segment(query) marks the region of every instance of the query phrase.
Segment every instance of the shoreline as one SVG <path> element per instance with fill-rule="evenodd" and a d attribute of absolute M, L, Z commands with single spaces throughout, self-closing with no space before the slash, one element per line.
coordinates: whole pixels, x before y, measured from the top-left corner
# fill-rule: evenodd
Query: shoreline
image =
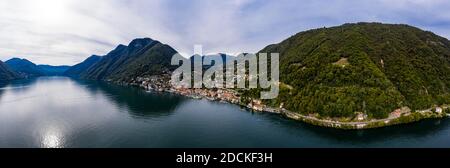
<path fill-rule="evenodd" d="M 194 99 L 205 99 L 211 101 L 223 102 L 236 105 L 257 112 L 261 112 L 278 114 L 283 117 L 294 120 L 317 126 L 337 129 L 352 130 L 358 130 L 378 128 L 396 125 L 412 123 L 428 119 L 438 119 L 450 117 L 450 114 L 445 113 L 446 109 L 450 108 L 449 104 L 441 106 L 443 112 L 433 112 L 433 108 L 422 110 L 417 110 L 413 113 L 408 107 L 404 107 L 395 111 L 403 111 L 395 116 L 389 116 L 388 118 L 380 119 L 374 119 L 359 121 L 339 121 L 328 119 L 323 119 L 313 116 L 309 116 L 294 112 L 281 108 L 268 107 L 260 102 L 255 105 L 248 104 L 248 105 L 243 104 L 236 95 L 232 95 L 230 99 L 229 97 L 212 96 L 208 94 L 209 90 L 201 89 L 189 89 L 179 90 L 169 87 L 149 87 L 150 82 L 143 82 L 138 80 L 139 83 L 132 82 L 130 83 L 125 83 L 125 85 L 134 86 L 138 87 L 147 91 L 170 93 Z M 224 90 L 220 90 L 228 93 L 229 95 L 236 91 Z M 124 84 L 123 82 L 118 84 Z"/>

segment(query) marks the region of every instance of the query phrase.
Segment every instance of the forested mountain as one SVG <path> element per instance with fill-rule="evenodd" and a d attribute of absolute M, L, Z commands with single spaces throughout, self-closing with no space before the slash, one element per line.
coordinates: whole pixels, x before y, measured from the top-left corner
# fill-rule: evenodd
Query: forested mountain
<path fill-rule="evenodd" d="M 363 112 L 374 118 L 385 118 L 391 112 L 397 108 L 407 106 L 413 109 L 425 109 L 435 105 L 450 103 L 450 41 L 430 32 L 406 25 L 371 23 L 359 23 L 357 24 L 346 24 L 336 27 L 315 29 L 299 33 L 278 44 L 270 45 L 263 49 L 260 53 L 280 53 L 280 68 L 281 92 L 279 98 L 266 102 L 278 107 L 283 104 L 286 109 L 306 114 L 317 114 L 328 117 L 352 117 L 357 112 Z M 254 93 L 245 93 L 250 96 Z"/>
<path fill-rule="evenodd" d="M 20 75 L 26 78 L 33 77 L 44 76 L 46 75 L 45 71 L 41 68 L 37 66 L 37 65 L 26 59 L 14 58 L 11 59 L 5 62 L 9 67 Z"/>
<path fill-rule="evenodd" d="M 1 61 L 0 62 L 0 82 L 3 82 L 16 79 L 19 79 L 20 77 L 19 75 L 8 67 L 8 65 L 7 65 Z"/>
<path fill-rule="evenodd" d="M 25 78 L 37 77 L 42 76 L 56 76 L 63 75 L 64 72 L 70 68 L 70 66 L 62 66 L 42 65 L 37 65 L 34 63 L 26 59 L 14 58 L 11 59 L 5 62 L 9 67 L 16 72 L 21 76 Z"/>
<path fill-rule="evenodd" d="M 65 71 L 63 75 L 67 76 L 72 77 L 78 78 L 80 75 L 82 73 L 88 69 L 93 65 L 98 62 L 102 58 L 101 56 L 93 55 L 91 56 L 82 62 L 78 64 L 73 66 L 66 71 Z"/>
<path fill-rule="evenodd" d="M 407 106 L 413 110 L 430 108 L 434 105 L 450 104 L 450 43 L 447 39 L 411 26 L 398 24 L 364 23 L 357 23 L 328 28 L 322 28 L 301 32 L 277 44 L 269 45 L 258 53 L 280 53 L 280 70 L 281 90 L 278 98 L 264 102 L 275 107 L 282 106 L 286 109 L 304 114 L 313 114 L 324 117 L 353 117 L 359 112 L 367 114 L 371 118 L 385 118 L 396 109 Z M 177 53 L 172 47 L 148 38 L 134 39 L 128 46 L 120 45 L 104 56 L 91 56 L 83 62 L 68 69 L 63 75 L 86 79 L 103 80 L 121 82 L 129 82 L 139 77 L 167 74 L 178 67 L 170 65 L 172 56 Z M 46 70 L 24 59 L 15 58 L 6 62 L 11 68 L 26 77 L 47 75 Z M 259 88 L 241 93 L 243 98 L 252 97 L 259 97 Z"/>
<path fill-rule="evenodd" d="M 134 39 L 128 46 L 120 45 L 103 57 L 96 63 L 90 67 L 85 71 L 81 73 L 80 77 L 87 79 L 105 80 L 126 81 L 134 78 L 140 76 L 154 75 L 164 73 L 172 70 L 177 67 L 170 66 L 170 62 L 173 55 L 177 52 L 171 47 L 149 38 Z"/>
<path fill-rule="evenodd" d="M 64 72 L 65 72 L 70 68 L 72 67 L 68 66 L 60 66 L 44 65 L 38 65 L 39 69 L 40 67 L 43 72 L 44 70 L 45 75 L 48 76 L 59 76 L 64 74 Z"/>

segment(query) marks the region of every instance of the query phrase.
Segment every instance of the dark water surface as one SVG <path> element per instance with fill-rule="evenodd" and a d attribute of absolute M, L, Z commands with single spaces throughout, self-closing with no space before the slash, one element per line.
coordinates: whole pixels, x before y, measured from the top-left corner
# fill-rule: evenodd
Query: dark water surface
<path fill-rule="evenodd" d="M 253 113 L 234 105 L 204 100 L 195 100 L 175 95 L 162 93 L 148 93 L 140 89 L 114 85 L 92 81 L 80 81 L 62 77 L 43 77 L 37 79 L 16 81 L 5 84 L 0 84 L 0 147 L 450 147 L 450 123 L 448 119 L 423 121 L 418 123 L 371 130 L 357 131 L 346 131 L 317 127 L 283 118 L 277 115 L 265 113 Z"/>

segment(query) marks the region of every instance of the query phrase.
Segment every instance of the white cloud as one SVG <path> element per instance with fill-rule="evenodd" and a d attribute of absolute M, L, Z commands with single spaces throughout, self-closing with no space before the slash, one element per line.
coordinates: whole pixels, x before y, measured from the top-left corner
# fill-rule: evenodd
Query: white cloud
<path fill-rule="evenodd" d="M 318 27 L 339 25 L 347 22 L 372 21 L 409 24 L 435 32 L 446 37 L 450 37 L 450 3 L 443 0 L 401 0 L 397 1 L 379 0 L 336 0 L 332 1 L 324 0 L 320 1 L 316 0 L 232 0 L 228 1 L 216 0 L 195 0 L 191 1 L 173 0 L 154 0 L 150 1 L 130 0 L 5 0 L 0 2 L 0 59 L 5 60 L 14 56 L 26 58 L 38 63 L 53 64 L 74 64 L 81 61 L 92 54 L 103 55 L 120 43 L 125 45 L 134 38 L 149 37 L 170 45 L 180 52 L 185 53 L 192 53 L 194 44 L 202 44 L 205 53 L 218 52 L 230 53 L 247 52 L 255 52 L 269 44 L 278 42 L 300 31 Z"/>

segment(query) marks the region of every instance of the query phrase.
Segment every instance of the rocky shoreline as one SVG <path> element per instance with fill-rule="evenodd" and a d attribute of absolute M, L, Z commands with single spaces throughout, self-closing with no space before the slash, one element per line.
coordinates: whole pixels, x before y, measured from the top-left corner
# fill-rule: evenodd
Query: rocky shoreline
<path fill-rule="evenodd" d="M 367 119 L 367 116 L 359 115 L 356 118 L 357 121 L 340 121 L 327 118 L 323 119 L 312 115 L 304 115 L 287 110 L 282 107 L 276 108 L 266 106 L 259 100 L 253 100 L 248 104 L 241 103 L 238 91 L 227 89 L 197 89 L 175 88 L 171 87 L 169 80 L 171 76 L 165 75 L 163 76 L 157 76 L 146 78 L 138 78 L 129 83 L 120 83 L 127 85 L 136 86 L 149 91 L 166 92 L 184 96 L 196 99 L 207 99 L 207 100 L 224 102 L 238 105 L 257 112 L 266 112 L 279 114 L 287 118 L 307 123 L 318 126 L 340 129 L 355 130 L 377 128 L 395 125 L 411 123 L 427 119 L 432 119 L 445 118 L 450 116 L 446 111 L 450 111 L 450 106 L 446 105 L 433 107 L 429 109 L 412 112 L 408 107 L 405 107 L 398 109 L 391 113 L 389 117 L 384 119 Z"/>

